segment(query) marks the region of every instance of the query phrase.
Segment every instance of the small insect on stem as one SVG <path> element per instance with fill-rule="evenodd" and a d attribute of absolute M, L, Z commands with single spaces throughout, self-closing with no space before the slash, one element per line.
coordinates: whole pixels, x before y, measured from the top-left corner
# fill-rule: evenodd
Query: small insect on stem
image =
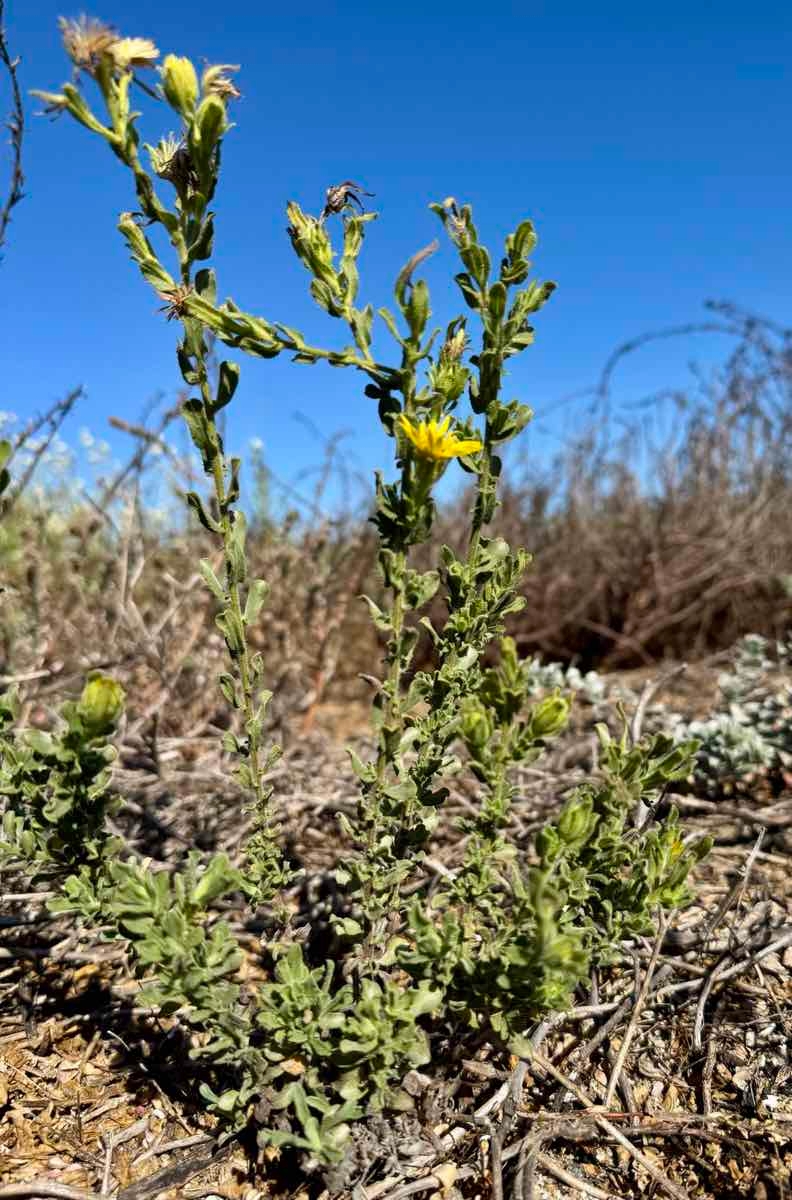
<path fill-rule="evenodd" d="M 338 214 L 356 204 L 362 213 L 365 208 L 359 196 L 373 197 L 374 193 L 368 192 L 360 185 L 348 180 L 336 185 L 331 186 L 327 189 L 325 204 L 319 219 L 321 224 L 328 216 Z"/>

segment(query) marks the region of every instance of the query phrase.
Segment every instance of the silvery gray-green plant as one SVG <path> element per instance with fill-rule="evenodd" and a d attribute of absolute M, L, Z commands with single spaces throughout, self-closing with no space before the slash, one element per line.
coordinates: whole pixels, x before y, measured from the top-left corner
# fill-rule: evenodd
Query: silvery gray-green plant
<path fill-rule="evenodd" d="M 696 738 L 700 744 L 692 773 L 694 786 L 712 796 L 722 794 L 724 788 L 745 783 L 757 775 L 773 775 L 792 768 L 792 686 L 772 686 L 768 677 L 771 671 L 788 666 L 792 660 L 792 644 L 784 642 L 772 643 L 758 635 L 748 635 L 735 646 L 733 668 L 718 677 L 719 700 L 715 714 L 704 720 L 687 721 L 678 716 L 671 722 L 677 739 Z"/>
<path fill-rule="evenodd" d="M 685 903 L 687 873 L 706 846 L 684 849 L 674 816 L 641 830 L 630 827 L 631 814 L 685 769 L 692 749 L 654 738 L 638 746 L 603 736 L 603 781 L 583 788 L 538 839 L 533 867 L 509 836 L 514 766 L 534 760 L 567 723 L 566 678 L 552 694 L 537 700 L 533 664 L 520 663 L 514 643 L 504 636 L 507 618 L 521 608 L 520 582 L 530 556 L 488 532 L 497 508 L 503 449 L 532 418 L 528 406 L 501 398 L 508 360 L 532 344 L 532 319 L 555 287 L 529 279 L 535 232 L 527 220 L 508 236 L 496 267 L 480 239 L 469 207 L 450 198 L 432 206 L 461 261 L 456 281 L 467 312 L 432 330 L 429 291 L 418 271 L 436 244 L 416 254 L 397 274 L 395 310 L 376 310 L 397 346 L 393 363 L 373 355 L 374 307 L 360 302 L 359 258 L 373 214 L 363 211 L 360 188 L 349 180 L 330 189 L 318 216 L 288 204 L 289 234 L 317 305 L 347 328 L 351 341 L 337 350 L 312 346 L 292 327 L 219 299 L 212 269 L 214 199 L 230 105 L 238 95 L 230 66 L 210 66 L 199 76 L 190 60 L 168 54 L 161 63 L 156 94 L 172 110 L 180 129 L 149 146 L 145 166 L 129 95 L 137 72 L 154 69 L 159 53 L 148 39 L 121 37 L 99 21 L 62 21 L 63 40 L 78 76 L 94 80 L 102 106 L 95 112 L 75 81 L 43 97 L 50 112 L 66 112 L 105 141 L 133 178 L 138 211 L 123 214 L 118 225 L 140 271 L 182 329 L 176 355 L 191 394 L 183 414 L 211 484 L 211 501 L 191 493 L 190 507 L 223 548 L 222 578 L 203 562 L 202 574 L 216 598 L 231 667 L 219 686 L 241 720 L 241 733 L 225 736 L 241 783 L 252 793 L 256 827 L 239 871 L 221 854 L 203 866 L 194 854 L 175 875 L 126 856 L 106 833 L 108 736 L 118 712 L 93 731 L 67 706 L 63 733 L 43 736 L 7 731 L 3 744 L 9 826 L 1 853 L 47 875 L 60 888 L 54 906 L 126 939 L 147 985 L 143 997 L 166 1014 L 178 1012 L 203 1072 L 202 1094 L 212 1110 L 239 1124 L 254 1117 L 263 1143 L 294 1147 L 312 1162 L 340 1162 L 354 1121 L 368 1112 L 410 1104 L 399 1084 L 407 1070 L 432 1060 L 426 1018 L 467 1023 L 521 1050 L 523 1033 L 539 1012 L 564 1005 L 593 962 L 616 953 L 619 938 L 649 929 L 658 909 Z M 209 337 L 252 355 L 355 368 L 394 447 L 395 474 L 377 478 L 374 515 L 385 604 L 367 600 L 373 621 L 386 638 L 385 671 L 373 701 L 377 743 L 372 761 L 352 760 L 361 785 L 357 813 L 341 823 L 353 847 L 336 876 L 348 903 L 337 922 L 344 962 L 313 967 L 288 928 L 274 945 L 272 975 L 253 996 L 244 996 L 235 978 L 240 954 L 227 924 L 208 924 L 206 907 L 221 895 L 241 890 L 255 902 L 275 903 L 289 876 L 280 851 L 266 774 L 275 754 L 264 749 L 263 662 L 248 649 L 248 629 L 261 616 L 267 585 L 248 579 L 238 461 L 226 457 L 217 417 L 237 391 L 239 368 L 222 360 L 214 380 L 209 365 Z M 421 863 L 456 772 L 469 769 L 479 786 L 479 812 L 465 824 L 465 861 L 429 902 L 421 896 Z M 436 485 L 453 460 L 474 478 L 475 492 L 467 544 L 459 554 L 445 546 L 435 570 L 417 570 L 413 552 L 433 530 Z M 65 856 L 49 825 L 58 818 L 57 794 L 79 844 Z M 433 666 L 408 677 L 421 627 L 433 640 Z M 433 626 L 421 610 L 440 591 L 448 616 Z M 149 232 L 158 225 L 166 235 L 172 262 L 163 261 Z M 72 769 L 73 756 L 92 765 L 86 788 Z M 501 638 L 500 665 L 488 668 L 483 655 Z M 334 248 L 331 231 L 341 222 L 341 246 Z M 81 828 L 96 834 L 80 850 Z"/>

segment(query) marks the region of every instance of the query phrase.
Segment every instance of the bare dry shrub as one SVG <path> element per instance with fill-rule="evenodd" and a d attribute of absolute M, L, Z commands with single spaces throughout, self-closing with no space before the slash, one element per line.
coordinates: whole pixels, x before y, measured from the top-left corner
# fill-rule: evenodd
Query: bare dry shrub
<path fill-rule="evenodd" d="M 154 423 L 137 425 L 114 418 L 111 424 L 135 437 L 136 448 L 122 468 L 92 494 L 76 497 L 68 484 L 40 491 L 30 485 L 48 442 L 42 438 L 12 496 L 0 532 L 0 564 L 5 585 L 0 596 L 0 679 L 20 683 L 44 722 L 49 704 L 80 688 L 87 670 L 113 671 L 135 700 L 130 713 L 133 734 L 156 724 L 163 735 L 197 737 L 211 727 L 224 727 L 230 717 L 214 682 L 223 665 L 226 650 L 214 622 L 214 603 L 194 565 L 201 556 L 213 562 L 217 553 L 201 527 L 157 522 L 146 498 L 151 489 L 145 474 L 153 468 L 176 493 L 194 485 L 190 465 L 167 440 L 168 427 L 179 409 L 174 407 Z M 297 506 L 275 513 L 253 506 L 248 553 L 251 571 L 273 583 L 266 614 L 252 640 L 265 656 L 275 696 L 271 717 L 280 725 L 291 721 L 293 734 L 309 727 L 315 710 L 338 674 L 370 666 L 371 637 L 358 599 L 373 560 L 373 533 L 352 501 L 330 513 L 323 508 L 324 494 L 335 468 L 330 450 L 309 498 L 289 489 Z M 29 431 L 17 440 L 17 449 L 24 447 Z M 259 463 L 258 473 L 269 478 L 268 469 Z"/>

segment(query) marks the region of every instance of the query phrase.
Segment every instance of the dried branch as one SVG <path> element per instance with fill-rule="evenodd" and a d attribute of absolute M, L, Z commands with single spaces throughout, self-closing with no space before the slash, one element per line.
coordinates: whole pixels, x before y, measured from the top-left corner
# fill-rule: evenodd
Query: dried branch
<path fill-rule="evenodd" d="M 0 59 L 10 80 L 12 110 L 5 123 L 10 135 L 11 157 L 11 175 L 8 195 L 0 208 L 0 249 L 4 245 L 7 228 L 13 208 L 23 199 L 24 176 L 22 166 L 22 148 L 24 128 L 24 113 L 17 73 L 20 58 L 12 58 L 9 52 L 4 25 L 4 14 L 5 0 L 0 0 Z"/>
<path fill-rule="evenodd" d="M 34 436 L 44 429 L 45 434 L 15 486 L 5 501 L 3 511 L 6 516 L 13 508 L 29 484 L 41 460 L 46 453 L 66 418 L 76 403 L 84 395 L 82 386 L 78 386 L 70 391 L 64 398 L 51 406 L 43 416 L 34 418 L 15 440 L 14 449 L 15 454 Z"/>

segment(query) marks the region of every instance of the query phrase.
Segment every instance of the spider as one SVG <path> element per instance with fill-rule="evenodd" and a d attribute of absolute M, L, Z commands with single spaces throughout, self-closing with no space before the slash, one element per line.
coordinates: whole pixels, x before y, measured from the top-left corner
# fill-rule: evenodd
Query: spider
<path fill-rule="evenodd" d="M 374 194 L 367 191 L 354 182 L 348 180 L 336 185 L 331 186 L 327 189 L 325 204 L 320 217 L 321 223 L 330 215 L 338 214 L 356 204 L 362 213 L 364 209 L 360 196 L 373 196 Z"/>

